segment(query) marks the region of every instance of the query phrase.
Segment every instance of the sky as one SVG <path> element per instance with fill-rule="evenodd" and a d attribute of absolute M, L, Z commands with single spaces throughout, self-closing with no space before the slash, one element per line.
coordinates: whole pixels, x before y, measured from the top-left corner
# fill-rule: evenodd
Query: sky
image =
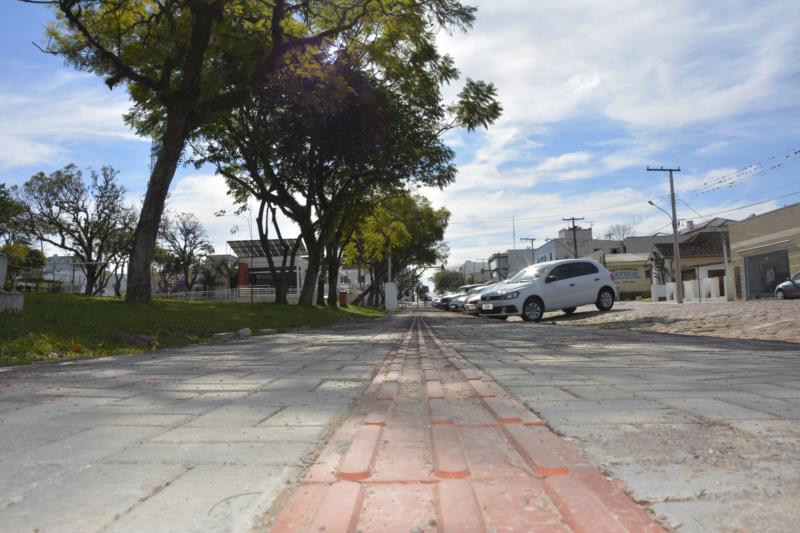
<path fill-rule="evenodd" d="M 447 100 L 453 100 L 466 77 L 494 82 L 504 109 L 503 117 L 487 130 L 449 132 L 445 140 L 457 152 L 458 180 L 445 190 L 422 189 L 435 206 L 448 208 L 452 214 L 446 237 L 450 249 L 449 266 L 484 259 L 498 251 L 529 246 L 519 238 L 536 238 L 537 246 L 566 226 L 565 217 L 579 217 L 600 237 L 614 224 L 633 224 L 637 236 L 670 230 L 669 216 L 648 204 L 648 199 L 669 210 L 669 188 L 666 173 L 645 171 L 648 166 L 681 167 L 675 178 L 679 220 L 699 222 L 717 214 L 736 220 L 800 201 L 800 1 L 690 1 L 650 2 L 637 0 L 534 2 L 526 0 L 465 1 L 478 7 L 476 25 L 467 33 L 439 32 L 438 47 L 453 57 L 463 79 L 444 89 Z M 123 87 L 110 91 L 98 77 L 66 67 L 61 59 L 41 53 L 32 43 L 42 43 L 43 28 L 52 15 L 45 7 L 6 0 L 0 7 L 0 182 L 19 186 L 37 171 L 51 172 L 73 162 L 81 168 L 111 165 L 117 169 L 133 203 L 141 200 L 148 180 L 150 142 L 131 131 L 121 119 L 130 104 Z M 180 167 L 173 182 L 168 208 L 175 212 L 193 212 L 202 220 L 218 253 L 225 252 L 228 238 L 248 238 L 248 217 L 214 217 L 216 210 L 233 211 L 222 180 L 207 168 Z"/>

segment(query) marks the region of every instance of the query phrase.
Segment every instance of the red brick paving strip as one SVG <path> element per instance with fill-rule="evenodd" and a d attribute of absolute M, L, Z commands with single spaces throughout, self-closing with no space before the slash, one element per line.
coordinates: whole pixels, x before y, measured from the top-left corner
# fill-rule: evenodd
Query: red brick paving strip
<path fill-rule="evenodd" d="M 397 348 L 390 354 L 352 416 L 341 425 L 273 523 L 274 532 L 387 532 L 404 531 L 453 533 L 489 531 L 520 532 L 659 532 L 664 530 L 624 493 L 620 482 L 609 481 L 583 457 L 546 428 L 541 420 L 450 347 L 439 341 L 417 315 Z"/>

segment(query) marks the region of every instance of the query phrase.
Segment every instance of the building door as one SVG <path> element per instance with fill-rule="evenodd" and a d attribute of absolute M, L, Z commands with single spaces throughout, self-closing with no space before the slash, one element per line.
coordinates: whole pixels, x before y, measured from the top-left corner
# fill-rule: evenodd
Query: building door
<path fill-rule="evenodd" d="M 744 258 L 747 299 L 770 298 L 774 296 L 775 288 L 790 276 L 788 250 L 780 250 L 780 251 L 765 253 Z"/>

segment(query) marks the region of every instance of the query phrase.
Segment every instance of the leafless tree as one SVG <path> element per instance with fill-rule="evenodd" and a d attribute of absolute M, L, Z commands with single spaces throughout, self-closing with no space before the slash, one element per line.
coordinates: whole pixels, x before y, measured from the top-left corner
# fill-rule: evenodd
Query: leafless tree
<path fill-rule="evenodd" d="M 195 283 L 202 269 L 202 263 L 207 255 L 214 253 L 214 249 L 208 239 L 208 235 L 197 217 L 191 213 L 181 213 L 175 216 L 164 215 L 159 232 L 162 242 L 167 253 L 173 258 L 175 269 L 183 273 L 186 290 L 191 290 Z"/>
<path fill-rule="evenodd" d="M 621 223 L 616 224 L 612 224 L 606 233 L 611 239 L 618 240 L 622 240 L 635 234 L 635 228 L 633 224 Z"/>
<path fill-rule="evenodd" d="M 89 183 L 84 183 L 82 173 L 73 163 L 47 176 L 41 172 L 33 176 L 23 186 L 21 197 L 26 206 L 26 223 L 30 232 L 38 238 L 72 254 L 86 276 L 85 294 L 92 296 L 104 287 L 104 274 L 109 265 L 129 248 L 121 239 L 122 234 L 131 234 L 136 222 L 136 211 L 125 203 L 125 189 L 117 180 L 118 172 L 110 166 L 103 166 L 99 173 L 90 169 L 91 175 Z"/>

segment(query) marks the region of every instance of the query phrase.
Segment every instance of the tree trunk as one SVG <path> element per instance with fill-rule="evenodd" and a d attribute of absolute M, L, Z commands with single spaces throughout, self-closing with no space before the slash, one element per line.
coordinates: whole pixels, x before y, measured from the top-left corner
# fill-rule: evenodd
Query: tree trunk
<path fill-rule="evenodd" d="M 84 288 L 84 295 L 90 296 L 94 294 L 94 290 L 97 279 L 97 269 L 96 265 L 90 264 L 86 264 L 84 272 L 86 279 L 86 285 Z"/>
<path fill-rule="evenodd" d="M 321 260 L 321 245 L 317 239 L 313 229 L 308 228 L 301 232 L 302 236 L 307 248 L 308 254 L 308 263 L 298 303 L 301 305 L 313 305 L 314 301 L 314 291 L 316 284 L 317 276 L 319 272 Z"/>
<path fill-rule="evenodd" d="M 149 303 L 151 299 L 150 266 L 153 258 L 157 235 L 170 185 L 184 148 L 187 134 L 190 112 L 188 108 L 168 112 L 167 126 L 159 148 L 156 162 L 153 168 L 137 225 L 134 234 L 134 240 L 129 264 L 126 302 L 131 303 Z"/>
<path fill-rule="evenodd" d="M 339 275 L 339 269 L 340 263 L 339 254 L 336 246 L 332 245 L 329 249 L 328 269 L 327 272 L 329 289 L 329 293 L 327 301 L 328 305 L 335 308 L 337 305 L 338 292 L 337 288 Z"/>
<path fill-rule="evenodd" d="M 322 258 L 320 265 L 317 281 L 317 286 L 316 305 L 325 305 L 325 297 L 324 293 L 325 287 L 325 281 L 327 270 L 327 266 L 330 259 L 327 256 Z"/>

